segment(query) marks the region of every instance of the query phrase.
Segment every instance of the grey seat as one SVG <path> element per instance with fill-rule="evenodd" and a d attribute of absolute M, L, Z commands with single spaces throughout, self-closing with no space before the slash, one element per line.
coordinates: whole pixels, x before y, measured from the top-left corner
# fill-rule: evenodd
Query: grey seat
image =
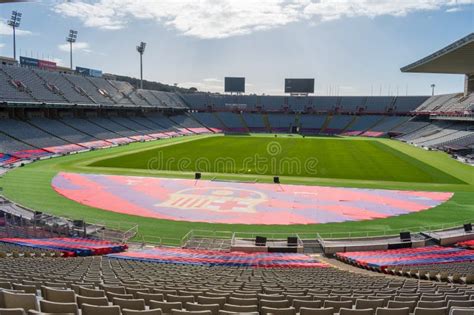
<path fill-rule="evenodd" d="M 115 305 L 109 306 L 102 306 L 86 304 L 83 304 L 81 308 L 82 310 L 82 315 L 121 315 L 120 307 Z"/>
<path fill-rule="evenodd" d="M 447 307 L 437 308 L 426 308 L 416 307 L 415 310 L 414 315 L 447 315 L 448 313 L 448 309 Z"/>
<path fill-rule="evenodd" d="M 410 311 L 408 307 L 404 307 L 406 308 L 377 308 L 376 313 L 376 315 L 409 315 L 410 313 Z"/>
<path fill-rule="evenodd" d="M 69 313 L 78 314 L 78 305 L 75 303 L 68 303 L 56 302 L 45 300 L 40 300 L 40 308 L 42 312 L 47 313 Z"/>
<path fill-rule="evenodd" d="M 375 310 L 370 308 L 371 309 L 354 309 L 342 308 L 339 310 L 339 314 L 342 315 L 373 315 L 375 312 Z"/>
<path fill-rule="evenodd" d="M 299 315 L 332 315 L 335 313 L 335 309 L 333 307 L 315 308 L 310 308 L 302 307 L 301 306 Z"/>
<path fill-rule="evenodd" d="M 162 313 L 161 309 L 156 309 L 142 310 L 138 310 L 122 309 L 122 314 L 125 315 L 162 315 Z"/>

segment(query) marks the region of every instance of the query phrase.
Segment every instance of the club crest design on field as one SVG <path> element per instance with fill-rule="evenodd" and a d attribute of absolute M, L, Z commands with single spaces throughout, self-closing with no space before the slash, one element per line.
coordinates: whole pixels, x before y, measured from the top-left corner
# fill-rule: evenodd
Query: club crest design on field
<path fill-rule="evenodd" d="M 161 219 L 196 222 L 240 224 L 270 224 L 275 225 L 308 224 L 368 220 L 379 219 L 422 211 L 439 205 L 452 197 L 453 193 L 333 187 L 230 182 L 146 177 L 67 173 L 61 172 L 52 180 L 52 187 L 60 194 L 81 204 L 118 213 Z"/>
<path fill-rule="evenodd" d="M 256 213 L 256 206 L 266 200 L 266 196 L 259 192 L 254 192 L 249 190 L 237 189 L 230 189 L 198 188 L 193 188 L 191 189 L 185 189 L 171 194 L 165 202 L 155 205 L 158 207 L 169 207 L 177 209 L 186 210 L 206 209 L 210 211 L 221 212 L 233 212 Z"/>

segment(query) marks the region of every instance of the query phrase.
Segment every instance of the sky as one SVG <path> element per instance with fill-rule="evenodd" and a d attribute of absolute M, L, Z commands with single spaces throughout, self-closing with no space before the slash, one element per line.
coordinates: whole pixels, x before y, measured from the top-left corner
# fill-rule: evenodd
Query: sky
<path fill-rule="evenodd" d="M 0 4 L 0 56 L 12 56 L 12 29 L 6 24 L 13 9 L 23 13 L 21 25 L 17 32 L 17 51 L 19 55 L 55 61 L 60 65 L 69 66 L 69 47 L 65 40 L 71 28 L 78 31 L 78 41 L 74 47 L 74 64 L 120 75 L 139 77 L 139 57 L 135 47 L 142 41 L 147 43 L 144 59 L 144 78 L 183 87 L 195 87 L 202 91 L 223 92 L 223 80 L 225 76 L 246 76 L 246 93 L 283 95 L 285 78 L 315 78 L 315 95 L 427 95 L 431 93 L 431 84 L 436 84 L 436 94 L 462 92 L 464 77 L 460 75 L 415 74 L 401 73 L 400 68 L 425 56 L 465 36 L 474 31 L 474 0 L 138 0 L 43 0 L 33 2 Z"/>

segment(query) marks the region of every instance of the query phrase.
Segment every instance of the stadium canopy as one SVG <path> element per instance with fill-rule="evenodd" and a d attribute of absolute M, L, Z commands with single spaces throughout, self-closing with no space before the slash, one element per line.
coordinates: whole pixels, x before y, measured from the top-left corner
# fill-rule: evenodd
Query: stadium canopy
<path fill-rule="evenodd" d="M 423 73 L 435 73 L 458 74 L 474 74 L 474 32 L 465 37 L 428 56 L 417 61 L 402 68 L 401 69 L 402 72 Z"/>

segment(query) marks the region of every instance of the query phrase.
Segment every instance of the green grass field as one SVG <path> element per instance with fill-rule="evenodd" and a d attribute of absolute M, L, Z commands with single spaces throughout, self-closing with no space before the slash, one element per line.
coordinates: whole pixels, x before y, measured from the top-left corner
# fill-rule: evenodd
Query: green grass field
<path fill-rule="evenodd" d="M 171 171 L 222 173 L 313 177 L 343 179 L 355 179 L 406 182 L 441 183 L 462 183 L 459 179 L 390 147 L 376 140 L 353 140 L 346 138 L 280 138 L 234 136 L 205 138 L 190 142 L 156 148 L 93 162 L 90 166 L 135 169 L 145 169 Z"/>
<path fill-rule="evenodd" d="M 138 223 L 140 235 L 150 242 L 160 237 L 166 243 L 173 244 L 191 229 L 226 231 L 269 232 L 334 233 L 351 231 L 355 235 L 363 235 L 367 232 L 374 236 L 401 229 L 426 229 L 431 226 L 444 224 L 448 225 L 474 219 L 474 171 L 472 167 L 458 162 L 441 152 L 428 152 L 397 141 L 384 139 L 344 138 L 308 138 L 265 135 L 248 136 L 194 136 L 134 144 L 103 150 L 94 151 L 41 161 L 13 170 L 0 179 L 0 186 L 5 196 L 25 206 L 48 213 L 105 224 L 111 227 L 125 229 Z M 294 184 L 399 189 L 456 192 L 451 200 L 433 209 L 407 215 L 378 220 L 315 225 L 264 226 L 197 223 L 171 221 L 124 215 L 84 206 L 59 195 L 51 188 L 51 180 L 60 171 L 87 173 L 118 174 L 125 175 L 193 178 L 195 170 L 203 171 L 203 179 L 217 179 L 272 182 L 273 169 L 261 169 L 247 161 L 248 156 L 256 153 L 276 163 L 282 183 Z M 301 173 L 295 174 L 281 161 L 288 157 L 295 157 L 303 161 L 316 157 L 316 175 L 302 167 Z M 201 158 L 208 159 L 207 170 L 196 167 L 195 162 Z M 216 160 L 223 157 L 234 159 L 233 165 L 219 164 Z M 269 149 L 268 144 L 276 141 L 279 144 Z M 178 164 L 180 159 L 191 163 Z M 163 159 L 160 163 L 160 151 Z"/>

